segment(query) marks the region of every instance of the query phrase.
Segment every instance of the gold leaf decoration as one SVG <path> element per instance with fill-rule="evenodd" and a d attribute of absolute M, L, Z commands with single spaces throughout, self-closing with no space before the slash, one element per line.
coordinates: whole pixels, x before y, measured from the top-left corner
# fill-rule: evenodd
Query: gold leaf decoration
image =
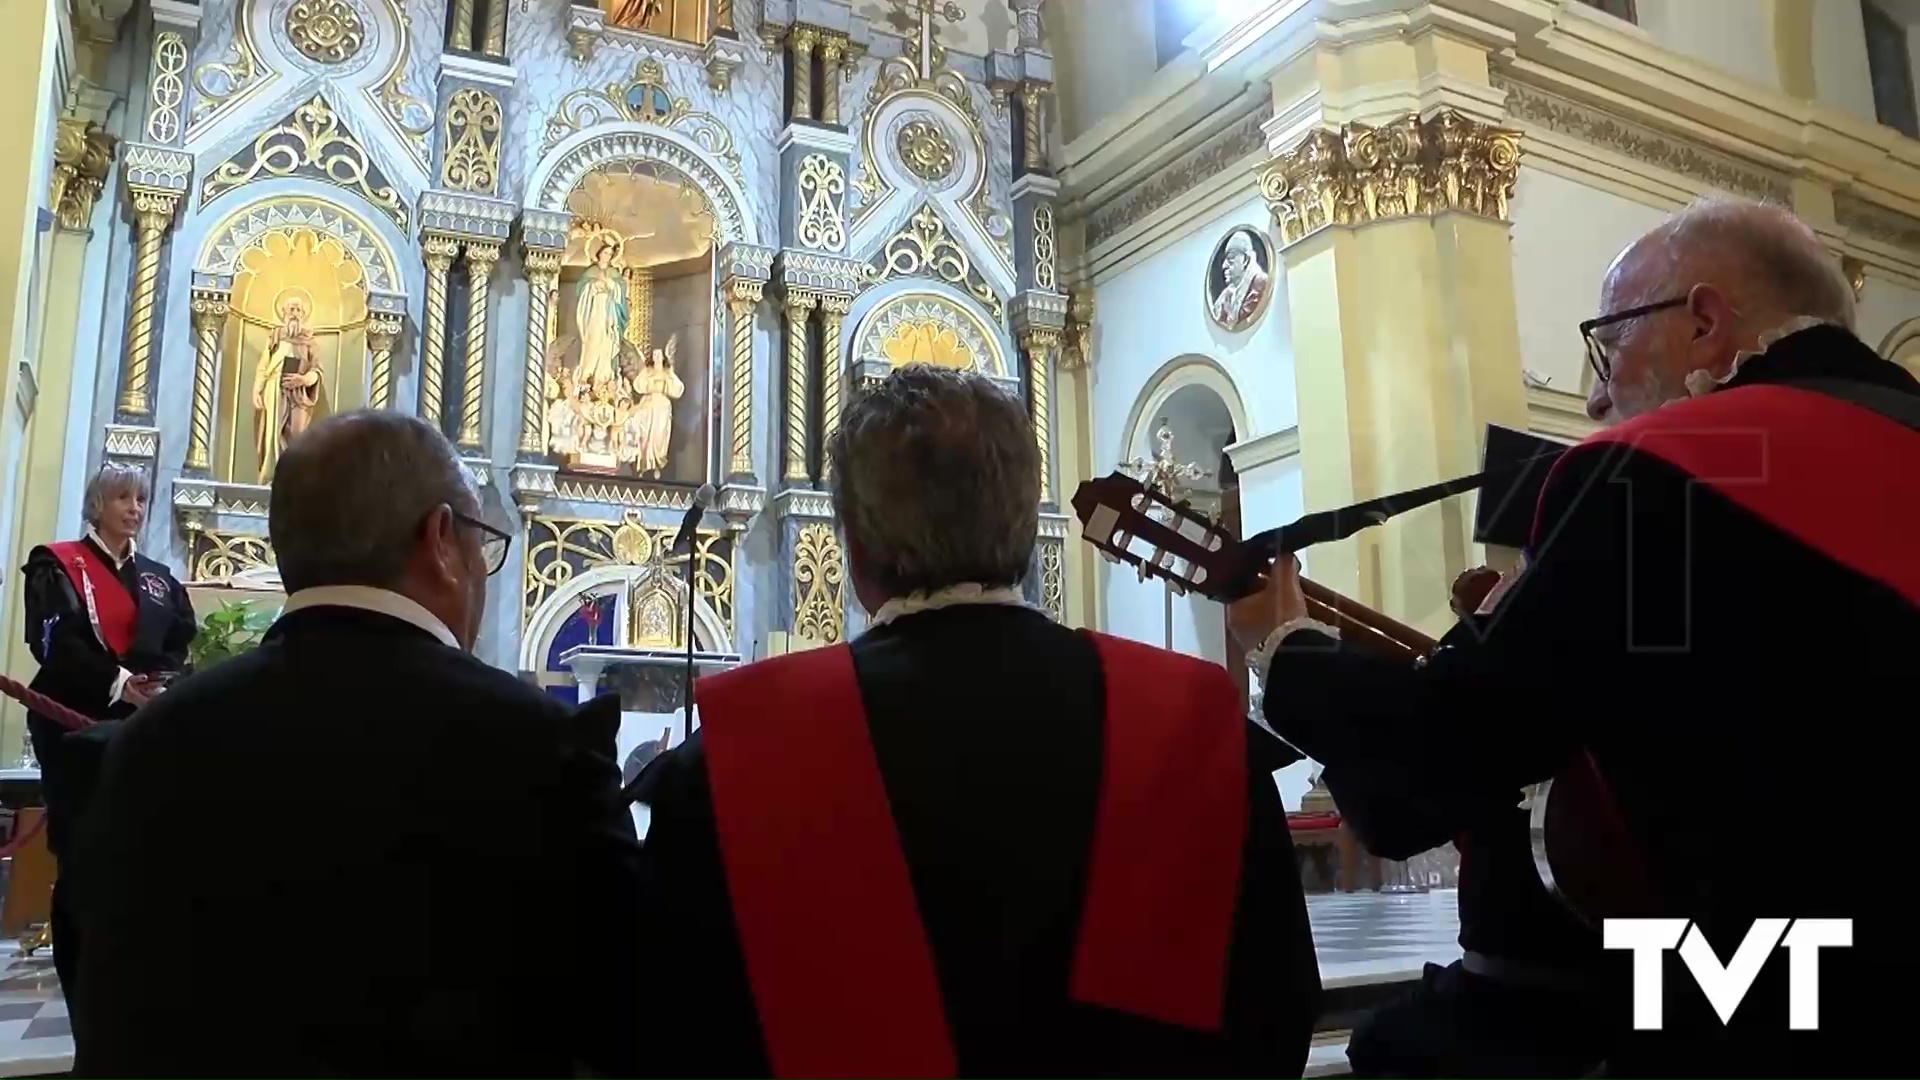
<path fill-rule="evenodd" d="M 845 251 L 847 238 L 842 207 L 846 184 L 845 171 L 839 163 L 822 154 L 811 154 L 802 160 L 797 177 L 797 187 L 802 200 L 796 225 L 799 240 L 805 246 L 834 253 Z"/>
<path fill-rule="evenodd" d="M 844 603 L 842 554 L 839 541 L 828 524 L 809 522 L 800 527 L 795 546 L 792 571 L 796 600 L 793 632 L 814 641 L 829 644 L 840 642 L 844 637 Z"/>
<path fill-rule="evenodd" d="M 1003 318 L 1004 303 L 974 267 L 967 253 L 949 234 L 944 223 L 928 204 L 923 204 L 903 229 L 886 243 L 875 261 L 865 268 L 864 277 L 869 284 L 877 284 L 897 277 L 912 276 L 930 277 L 959 287 L 989 310 L 997 323 Z"/>
<path fill-rule="evenodd" d="M 447 189 L 489 195 L 497 194 L 502 123 L 501 107 L 497 97 L 477 88 L 467 87 L 456 91 L 449 100 L 444 121 L 446 150 L 441 169 L 441 182 Z"/>
<path fill-rule="evenodd" d="M 350 59 L 358 53 L 365 41 L 365 29 L 356 11 L 343 0 L 297 0 L 288 10 L 285 21 L 285 32 L 290 43 L 305 57 L 318 63 L 337 64 Z"/>
<path fill-rule="evenodd" d="M 262 133 L 253 143 L 216 168 L 201 185 L 202 206 L 221 194 L 263 176 L 276 178 L 309 177 L 355 192 L 394 220 L 404 230 L 408 225 L 408 211 L 391 183 L 385 178 L 356 137 L 345 127 L 323 97 L 316 96 L 289 115 L 281 124 Z"/>

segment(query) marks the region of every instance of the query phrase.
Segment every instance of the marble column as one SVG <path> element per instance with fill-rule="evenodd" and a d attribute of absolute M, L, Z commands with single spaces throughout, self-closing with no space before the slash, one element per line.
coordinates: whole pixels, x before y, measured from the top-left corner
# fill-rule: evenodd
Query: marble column
<path fill-rule="evenodd" d="M 468 320 L 460 422 L 456 443 L 462 451 L 477 454 L 485 452 L 485 437 L 482 426 L 487 355 L 487 331 L 491 274 L 500 257 L 501 245 L 468 241 L 465 250 L 465 262 L 469 277 Z"/>
<path fill-rule="evenodd" d="M 437 427 L 443 425 L 448 277 L 461 244 L 454 237 L 429 233 L 422 236 L 423 260 L 426 267 L 425 319 L 422 334 L 419 416 Z"/>
<path fill-rule="evenodd" d="M 812 312 L 819 306 L 819 296 L 807 290 L 788 288 L 784 297 L 786 351 L 784 433 L 781 467 L 782 481 L 789 486 L 807 486 L 811 481 L 811 357 L 809 325 Z"/>
<path fill-rule="evenodd" d="M 191 400 L 189 438 L 183 467 L 194 476 L 206 476 L 211 468 L 215 384 L 220 358 L 220 338 L 229 312 L 230 288 L 196 286 L 191 294 L 190 307 L 195 344 L 195 363 Z"/>

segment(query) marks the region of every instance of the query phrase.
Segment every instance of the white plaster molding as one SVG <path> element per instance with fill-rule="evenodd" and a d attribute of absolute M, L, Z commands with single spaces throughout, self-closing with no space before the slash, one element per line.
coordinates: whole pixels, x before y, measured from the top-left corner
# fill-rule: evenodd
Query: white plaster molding
<path fill-rule="evenodd" d="M 805 149 L 834 154 L 848 155 L 852 153 L 856 140 L 849 131 L 803 123 L 789 123 L 781 132 L 775 143 L 775 153 L 784 154 L 788 147 L 797 145 Z"/>
<path fill-rule="evenodd" d="M 1150 444 L 1150 436 L 1167 401 L 1178 391 L 1190 386 L 1199 386 L 1211 391 L 1224 405 L 1231 419 L 1235 434 L 1251 430 L 1243 400 L 1230 374 L 1218 360 L 1199 354 L 1187 354 L 1166 362 L 1148 378 L 1134 403 L 1123 428 L 1123 440 L 1112 460 L 1116 463 L 1129 460 L 1138 454 L 1141 447 Z"/>
<path fill-rule="evenodd" d="M 1243 477 L 1252 470 L 1296 456 L 1300 453 L 1300 440 L 1298 428 L 1294 426 L 1230 444 L 1225 450 L 1233 464 L 1235 471 Z"/>
<path fill-rule="evenodd" d="M 442 79 L 451 77 L 511 90 L 518 82 L 518 72 L 511 64 L 495 60 L 449 53 L 443 53 L 440 58 L 440 73 Z"/>
<path fill-rule="evenodd" d="M 524 190 L 527 208 L 564 210 L 567 197 L 580 179 L 605 163 L 623 161 L 648 161 L 677 170 L 702 191 L 715 215 L 722 242 L 741 241 L 756 245 L 762 243 L 746 192 L 728 164 L 698 145 L 693 138 L 679 131 L 630 121 L 613 121 L 577 131 L 551 148 L 535 167 Z"/>
<path fill-rule="evenodd" d="M 1577 442 L 1600 429 L 1602 425 L 1588 418 L 1585 412 L 1585 396 L 1576 393 L 1543 387 L 1527 387 L 1528 428 L 1531 433 L 1570 442 Z"/>

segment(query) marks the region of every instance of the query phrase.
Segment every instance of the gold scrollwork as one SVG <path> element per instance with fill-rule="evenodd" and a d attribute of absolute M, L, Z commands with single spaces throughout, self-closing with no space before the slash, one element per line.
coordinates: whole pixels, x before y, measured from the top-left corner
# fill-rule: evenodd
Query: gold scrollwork
<path fill-rule="evenodd" d="M 1338 131 L 1319 129 L 1264 168 L 1259 186 L 1287 245 L 1323 228 L 1452 211 L 1505 220 L 1517 177 L 1521 132 L 1483 124 L 1450 109 L 1426 121 L 1414 114 L 1379 129 L 1353 122 Z"/>
<path fill-rule="evenodd" d="M 935 14 L 950 22 L 959 22 L 965 17 L 964 10 L 950 0 L 942 5 L 929 0 L 894 0 L 906 3 L 908 16 L 916 21 L 908 38 L 906 51 L 900 56 L 885 60 L 868 96 L 869 107 L 876 106 L 895 93 L 911 89 L 924 89 L 944 97 L 966 116 L 977 132 L 981 126 L 971 91 L 964 77 L 946 67 L 947 50 L 938 41 Z"/>
<path fill-rule="evenodd" d="M 190 129 L 197 129 L 210 122 L 254 86 L 268 83 L 275 77 L 260 64 L 253 46 L 247 10 L 236 4 L 232 41 L 217 58 L 194 67 L 192 81 L 198 95 L 194 101 L 190 121 Z"/>
<path fill-rule="evenodd" d="M 1056 288 L 1056 237 L 1054 212 L 1050 205 L 1041 203 L 1035 206 L 1032 215 L 1032 255 L 1034 262 L 1033 277 L 1036 288 L 1050 292 Z"/>
<path fill-rule="evenodd" d="M 55 210 L 61 227 L 74 230 L 86 229 L 92 218 L 94 207 L 112 165 L 118 139 L 96 122 L 74 117 L 60 117 L 57 122 L 54 144 L 54 165 L 50 188 L 49 203 Z"/>
<path fill-rule="evenodd" d="M 795 544 L 792 577 L 795 594 L 794 633 L 814 641 L 829 644 L 840 642 L 844 636 L 843 560 L 840 543 L 829 525 L 819 522 L 808 522 L 800 526 Z"/>
<path fill-rule="evenodd" d="M 801 161 L 796 183 L 802 200 L 796 224 L 799 241 L 807 247 L 837 253 L 844 251 L 847 239 L 842 205 L 846 184 L 844 169 L 838 162 L 822 154 L 811 154 Z"/>
<path fill-rule="evenodd" d="M 446 148 L 441 170 L 441 182 L 447 189 L 490 195 L 497 194 L 502 114 L 498 98 L 478 88 L 466 87 L 456 91 L 449 99 L 444 122 Z"/>
<path fill-rule="evenodd" d="M 344 126 L 323 97 L 317 96 L 298 108 L 279 125 L 262 133 L 249 147 L 217 167 L 201 185 L 202 206 L 219 195 L 263 175 L 277 178 L 299 176 L 313 177 L 357 193 L 393 219 L 404 230 L 408 223 L 408 209 L 354 135 Z"/>
<path fill-rule="evenodd" d="M 896 149 L 900 160 L 907 169 L 922 180 L 932 183 L 943 180 L 952 174 L 956 163 L 956 148 L 942 125 L 936 119 L 915 119 L 902 126 L 896 138 Z"/>
<path fill-rule="evenodd" d="M 168 30 L 156 34 L 152 50 L 153 72 L 149 87 L 149 110 L 146 127 L 146 137 L 149 142 L 162 145 L 172 145 L 180 132 L 185 87 L 183 77 L 188 61 L 188 55 L 183 36 L 179 32 Z"/>
<path fill-rule="evenodd" d="M 1065 619 L 1064 601 L 1064 574 L 1062 545 L 1058 541 L 1044 540 L 1040 542 L 1040 595 L 1041 605 L 1057 622 Z"/>
<path fill-rule="evenodd" d="M 338 64 L 355 56 L 365 42 L 365 29 L 356 11 L 342 0 L 297 0 L 287 11 L 284 28 L 289 42 L 305 57 L 319 63 Z"/>
<path fill-rule="evenodd" d="M 543 155 L 571 135 L 608 122 L 627 121 L 680 130 L 689 135 L 700 148 L 726 161 L 736 180 L 742 179 L 741 160 L 729 128 L 712 114 L 694 110 L 687 99 L 673 96 L 667 87 L 663 66 L 654 59 L 644 58 L 637 63 L 632 80 L 607 84 L 603 89 L 577 89 L 564 96 L 547 122 L 544 141 L 539 152 Z"/>
<path fill-rule="evenodd" d="M 923 205 L 903 229 L 887 242 L 876 261 L 865 267 L 864 278 L 870 285 L 905 276 L 927 276 L 955 285 L 986 307 L 997 322 L 1003 318 L 1004 303 L 974 267 L 965 250 L 950 236 L 945 225 L 929 205 Z"/>
<path fill-rule="evenodd" d="M 270 540 L 263 536 L 200 528 L 191 533 L 188 583 L 193 584 L 224 585 L 232 583 L 235 578 L 250 571 L 273 570 L 277 564 Z"/>
<path fill-rule="evenodd" d="M 670 547 L 676 527 L 656 527 L 644 525 L 631 510 L 620 521 L 532 517 L 527 526 L 522 622 L 526 621 L 550 594 L 579 575 L 608 565 L 643 565 L 655 550 Z M 695 595 L 705 599 L 730 632 L 734 634 L 735 606 L 734 542 L 730 534 L 702 529 L 695 532 Z"/>

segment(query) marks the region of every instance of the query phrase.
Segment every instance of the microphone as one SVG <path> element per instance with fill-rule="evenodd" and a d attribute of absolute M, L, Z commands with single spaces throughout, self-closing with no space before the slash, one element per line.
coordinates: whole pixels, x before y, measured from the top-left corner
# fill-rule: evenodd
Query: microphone
<path fill-rule="evenodd" d="M 696 529 L 705 511 L 711 507 L 716 500 L 717 492 L 712 483 L 705 483 L 697 490 L 673 540 L 670 549 L 676 551 L 690 544 Z"/>

